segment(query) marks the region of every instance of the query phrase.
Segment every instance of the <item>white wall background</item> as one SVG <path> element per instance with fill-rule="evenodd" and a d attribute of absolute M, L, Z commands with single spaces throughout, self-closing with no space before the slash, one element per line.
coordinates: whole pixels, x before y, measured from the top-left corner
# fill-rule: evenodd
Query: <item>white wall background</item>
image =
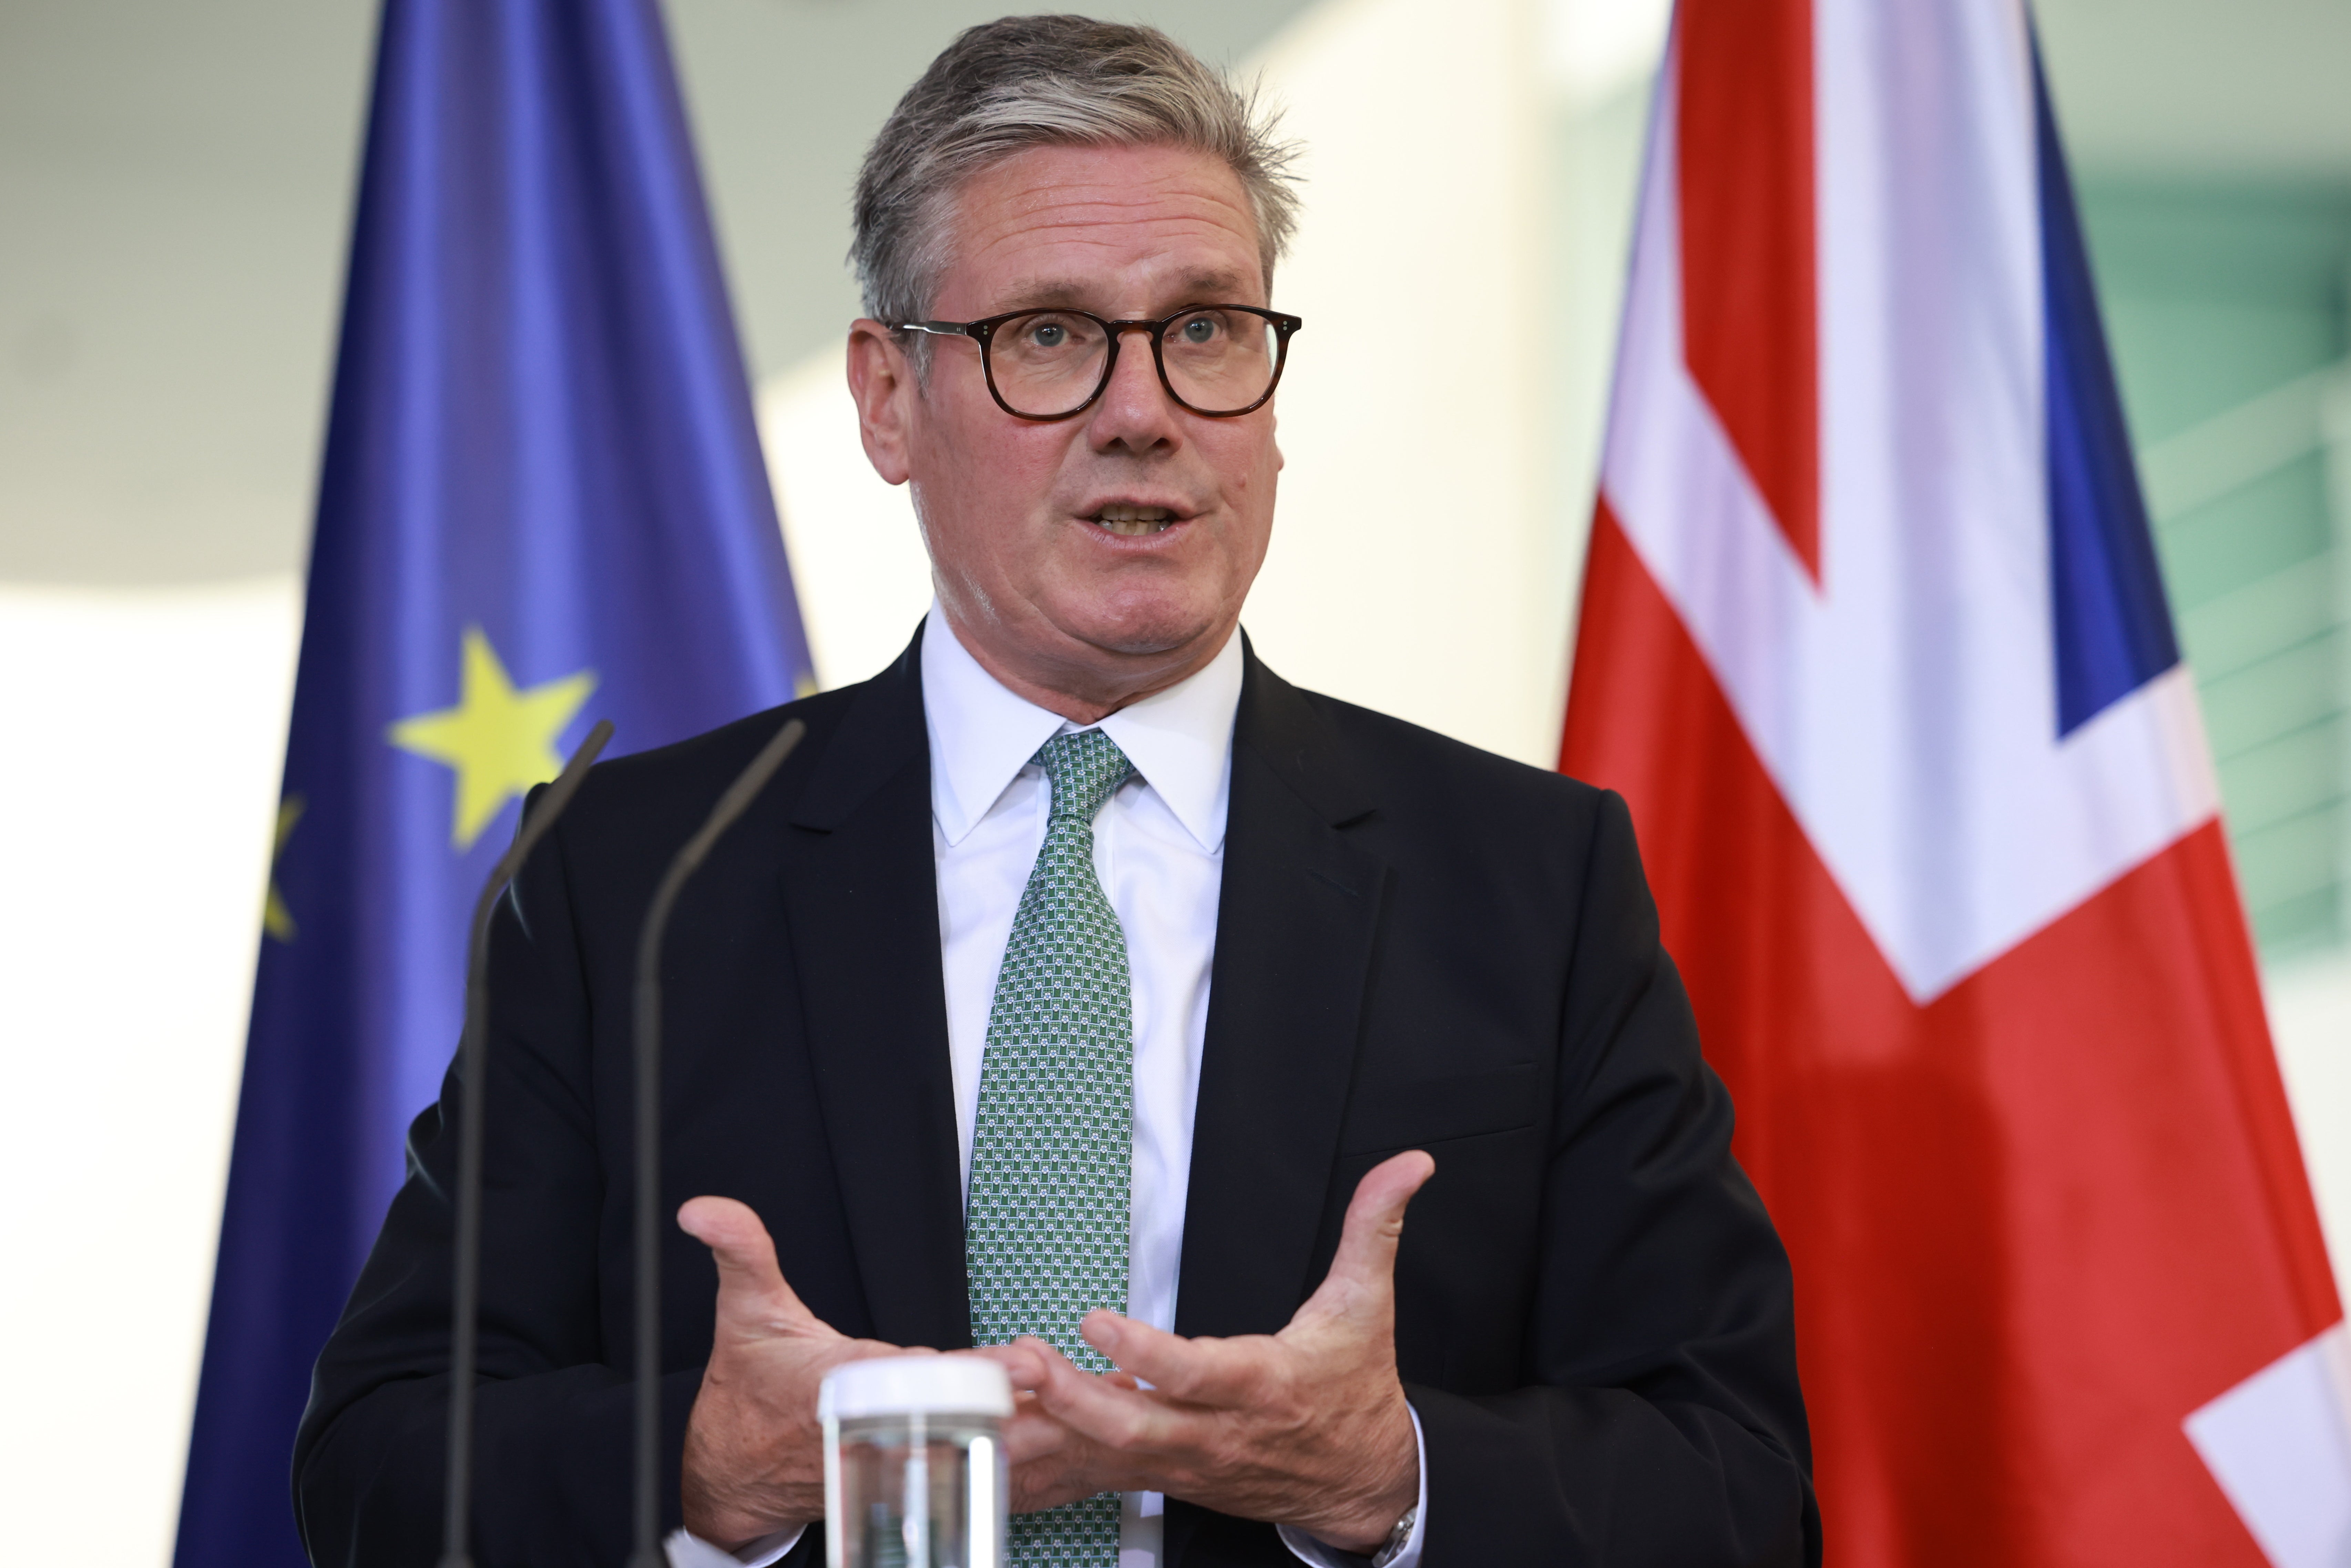
<path fill-rule="evenodd" d="M 131 591 L 0 588 L 0 992 L 11 1135 L 0 1139 L 0 1510 L 12 1555 L 26 1562 L 159 1564 L 168 1560 L 201 1345 L 291 687 L 299 599 L 290 578 L 215 587 Z"/>

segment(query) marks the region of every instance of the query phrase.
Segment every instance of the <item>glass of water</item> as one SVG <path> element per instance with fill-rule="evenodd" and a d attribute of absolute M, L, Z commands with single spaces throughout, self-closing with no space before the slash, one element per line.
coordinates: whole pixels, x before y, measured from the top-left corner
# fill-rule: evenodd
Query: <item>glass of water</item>
<path fill-rule="evenodd" d="M 1001 1424 L 1012 1414 L 1011 1390 L 1003 1369 L 991 1362 L 961 1354 L 882 1358 L 847 1363 L 834 1369 L 820 1385 L 820 1412 L 825 1428 L 827 1568 L 1004 1568 L 1008 1478 L 1001 1444 Z"/>

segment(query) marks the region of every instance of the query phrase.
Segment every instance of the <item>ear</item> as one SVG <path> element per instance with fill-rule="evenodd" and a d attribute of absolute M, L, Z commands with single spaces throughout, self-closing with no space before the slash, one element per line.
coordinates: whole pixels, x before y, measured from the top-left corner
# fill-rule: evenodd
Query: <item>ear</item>
<path fill-rule="evenodd" d="M 847 382 L 858 412 L 861 437 L 866 455 L 877 473 L 890 485 L 904 484 L 910 476 L 909 447 L 913 404 L 921 393 L 914 365 L 904 348 L 880 321 L 862 318 L 852 324 L 847 350 Z"/>

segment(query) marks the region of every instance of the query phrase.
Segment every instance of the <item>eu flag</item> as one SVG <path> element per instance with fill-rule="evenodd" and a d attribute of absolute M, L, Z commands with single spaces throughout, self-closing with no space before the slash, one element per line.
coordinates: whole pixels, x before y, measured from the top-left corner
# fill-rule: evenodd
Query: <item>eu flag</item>
<path fill-rule="evenodd" d="M 288 1459 L 311 1369 L 402 1174 L 402 1130 L 434 1098 L 460 1030 L 464 934 L 471 900 L 514 826 L 519 799 L 600 716 L 615 723 L 615 751 L 659 746 L 783 701 L 812 684 L 744 376 L 666 44 L 653 0 L 388 0 L 383 16 L 320 492 L 282 805 L 177 1547 L 177 1568 L 265 1568 L 302 1563 L 288 1501 Z"/>

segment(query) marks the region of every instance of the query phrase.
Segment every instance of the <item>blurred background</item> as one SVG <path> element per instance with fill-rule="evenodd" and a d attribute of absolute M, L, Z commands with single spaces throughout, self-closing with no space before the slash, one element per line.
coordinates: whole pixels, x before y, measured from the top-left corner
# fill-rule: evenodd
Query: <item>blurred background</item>
<path fill-rule="evenodd" d="M 0 1162 L 0 1513 L 76 1562 L 154 1565 L 168 1560 L 266 877 L 376 9 L 365 0 L 0 0 L 0 1035 L 12 1104 Z M 1115 7 L 1257 78 L 1307 144 L 1304 236 L 1274 298 L 1308 320 L 1281 396 L 1286 486 L 1275 546 L 1246 623 L 1270 664 L 1290 677 L 1543 765 L 1553 759 L 1648 86 L 1667 15 L 1660 0 L 1171 0 Z M 2339 1270 L 2351 1253 L 2351 0 L 2041 0 L 2036 8 L 2176 615 L 2200 689 L 2286 1075 Z M 841 339 L 857 302 L 842 257 L 855 161 L 899 93 L 956 30 L 1003 8 L 957 0 L 665 0 L 819 674 L 830 685 L 862 679 L 895 655 L 929 597 L 905 501 L 865 469 L 841 382 Z M 1400 378 L 1374 347 L 1384 319 L 1435 300 L 1475 306 L 1479 324 Z"/>

